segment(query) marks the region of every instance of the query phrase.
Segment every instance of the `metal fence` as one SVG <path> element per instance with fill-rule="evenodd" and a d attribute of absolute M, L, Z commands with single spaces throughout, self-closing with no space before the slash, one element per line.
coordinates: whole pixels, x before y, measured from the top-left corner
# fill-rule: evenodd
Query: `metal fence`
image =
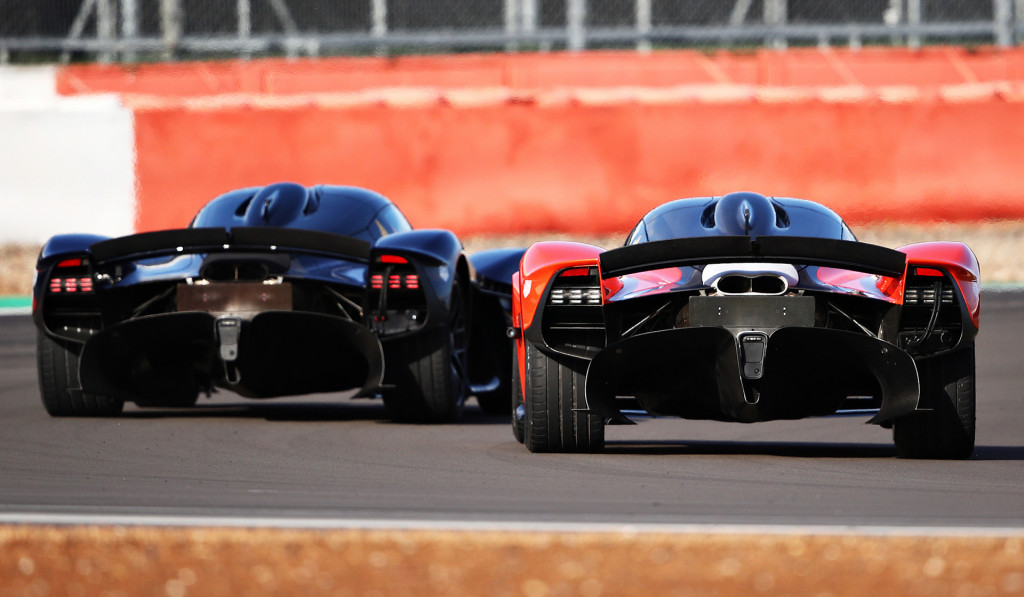
<path fill-rule="evenodd" d="M 0 62 L 31 62 L 72 61 L 129 62 L 234 57 L 364 54 L 386 55 L 429 52 L 581 50 L 591 48 L 696 48 L 889 45 L 916 47 L 928 44 L 1012 46 L 1024 41 L 1024 0 L 0 0 Z"/>

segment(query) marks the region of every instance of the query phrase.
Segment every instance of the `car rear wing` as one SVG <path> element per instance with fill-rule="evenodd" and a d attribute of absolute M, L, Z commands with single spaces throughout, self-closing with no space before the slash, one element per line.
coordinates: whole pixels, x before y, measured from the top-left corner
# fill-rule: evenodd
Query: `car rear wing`
<path fill-rule="evenodd" d="M 801 265 L 824 266 L 892 277 L 903 276 L 906 266 L 906 255 L 900 251 L 860 242 L 809 237 L 765 236 L 754 238 L 746 236 L 715 236 L 674 239 L 637 244 L 606 251 L 600 255 L 600 271 L 603 279 L 664 268 L 738 262 L 787 263 Z"/>
<path fill-rule="evenodd" d="M 131 261 L 176 255 L 233 251 L 284 253 L 298 253 L 330 257 L 339 257 L 367 263 L 369 256 L 370 244 L 363 240 L 331 233 L 303 229 L 268 227 L 239 227 L 230 229 L 220 228 L 192 228 L 141 233 L 97 242 L 89 246 L 93 261 L 97 264 Z"/>

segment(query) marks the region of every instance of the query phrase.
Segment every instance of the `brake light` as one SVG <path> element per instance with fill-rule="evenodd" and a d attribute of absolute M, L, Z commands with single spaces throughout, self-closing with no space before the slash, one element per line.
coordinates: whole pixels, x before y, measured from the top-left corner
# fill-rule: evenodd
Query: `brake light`
<path fill-rule="evenodd" d="M 388 289 L 400 290 L 401 289 L 415 290 L 420 288 L 420 282 L 417 274 L 389 274 L 386 279 L 384 274 L 372 274 L 370 277 L 370 287 L 374 290 L 382 290 L 386 284 Z"/>
<path fill-rule="evenodd" d="M 78 293 L 89 293 L 93 292 L 93 280 L 89 277 L 69 277 L 65 278 L 55 277 L 50 280 L 49 285 L 49 292 L 54 294 L 63 293 L 71 294 Z"/>
<path fill-rule="evenodd" d="M 81 258 L 73 258 L 71 259 L 67 259 L 60 262 L 57 265 L 58 268 L 75 267 L 81 267 L 83 264 Z"/>
<path fill-rule="evenodd" d="M 568 269 L 562 272 L 558 277 L 567 277 L 586 276 L 591 275 L 590 267 L 580 267 Z"/>
<path fill-rule="evenodd" d="M 915 271 L 916 275 L 922 276 L 937 277 L 944 277 L 944 273 L 940 270 L 932 268 L 917 267 Z"/>
<path fill-rule="evenodd" d="M 397 255 L 393 255 L 385 254 L 379 256 L 379 262 L 386 264 L 409 264 L 408 260 L 404 257 Z"/>

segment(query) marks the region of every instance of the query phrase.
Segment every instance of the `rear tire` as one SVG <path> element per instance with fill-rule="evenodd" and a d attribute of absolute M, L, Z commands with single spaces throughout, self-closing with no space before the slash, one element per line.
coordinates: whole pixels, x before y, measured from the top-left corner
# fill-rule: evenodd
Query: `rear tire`
<path fill-rule="evenodd" d="M 898 458 L 940 459 L 967 459 L 973 454 L 975 443 L 976 402 L 975 395 L 975 345 L 971 343 L 955 353 L 918 362 L 922 404 L 931 407 L 931 411 L 917 412 L 894 420 L 893 434 Z"/>
<path fill-rule="evenodd" d="M 42 403 L 49 414 L 55 417 L 73 416 L 92 417 L 116 416 L 122 412 L 125 403 L 121 400 L 101 395 L 82 392 L 79 373 L 79 356 L 81 349 L 80 345 L 58 341 L 37 330 L 37 366 Z"/>
<path fill-rule="evenodd" d="M 395 421 L 419 423 L 445 423 L 457 420 L 461 415 L 466 396 L 466 351 L 467 333 L 465 303 L 459 284 L 454 284 L 452 290 L 448 323 L 435 331 L 403 338 L 385 345 L 386 372 L 390 369 L 389 384 L 396 386 L 383 391 L 384 404 L 390 418 Z"/>
<path fill-rule="evenodd" d="M 524 444 L 532 452 L 600 452 L 604 446 L 604 422 L 602 418 L 584 409 L 585 373 L 564 365 L 542 352 L 530 343 L 526 341 L 526 372 L 525 405 L 526 411 Z"/>

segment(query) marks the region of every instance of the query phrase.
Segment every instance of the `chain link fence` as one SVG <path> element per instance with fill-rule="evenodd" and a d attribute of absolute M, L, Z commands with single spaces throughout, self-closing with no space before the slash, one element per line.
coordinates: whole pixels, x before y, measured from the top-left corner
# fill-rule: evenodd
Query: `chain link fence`
<path fill-rule="evenodd" d="M 1024 0 L 0 0 L 0 62 L 59 62 L 76 61 L 127 62 L 258 56 L 386 55 L 433 52 L 582 50 L 592 48 L 706 48 L 891 45 L 914 47 L 931 44 L 1012 46 L 1024 40 Z"/>

